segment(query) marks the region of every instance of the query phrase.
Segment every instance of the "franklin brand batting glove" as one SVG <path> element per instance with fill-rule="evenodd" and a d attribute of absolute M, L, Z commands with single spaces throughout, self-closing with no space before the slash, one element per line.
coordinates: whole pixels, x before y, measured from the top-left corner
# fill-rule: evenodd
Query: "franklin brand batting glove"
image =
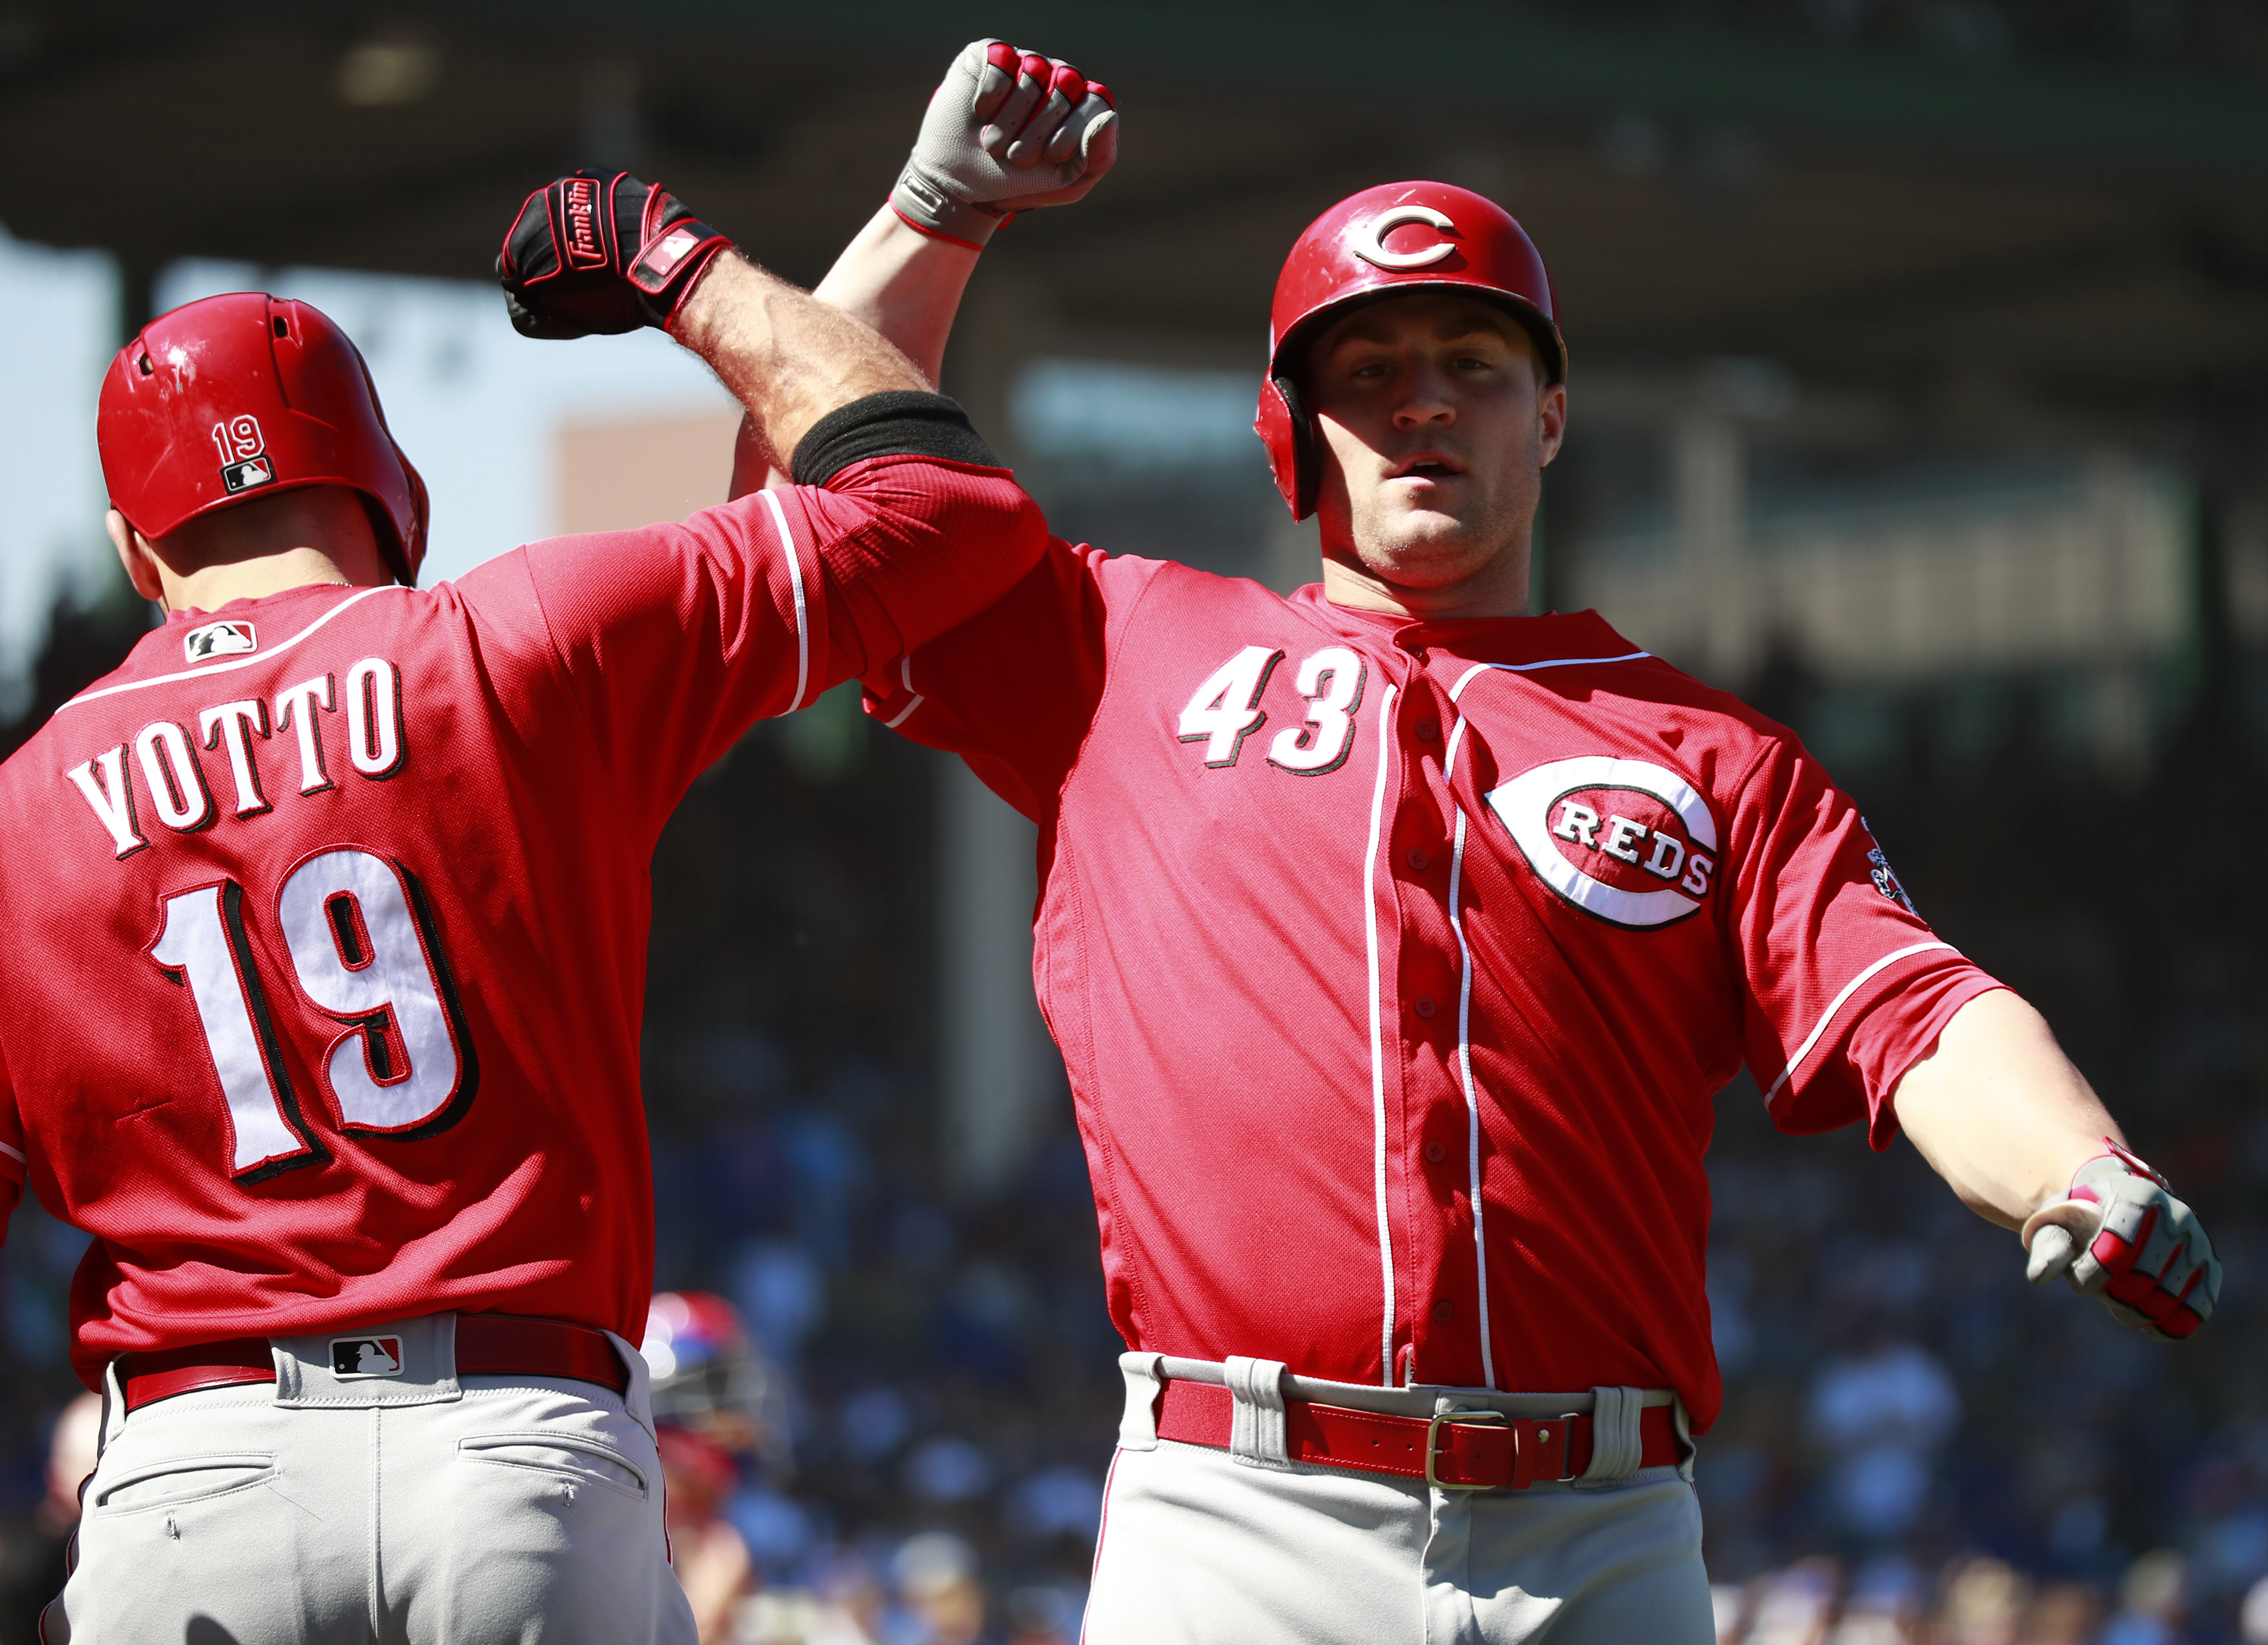
<path fill-rule="evenodd" d="M 1019 211 L 1075 202 L 1091 189 L 1117 158 L 1118 120 L 1109 91 L 1067 63 L 987 40 L 972 42 L 958 55 L 932 98 L 909 159 L 889 198 L 898 217 L 924 234 L 980 249 L 997 228 Z"/>
<path fill-rule="evenodd" d="M 622 173 L 611 175 L 583 169 L 529 195 L 506 236 L 496 266 L 512 324 L 523 336 L 550 340 L 621 334 L 648 326 L 666 330 L 709 261 L 733 243 L 725 234 L 700 220 L 670 193 Z"/>
<path fill-rule="evenodd" d="M 2062 1274 L 2075 1291 L 2099 1295 L 2119 1323 L 2169 1341 L 2191 1335 L 2213 1311 L 2221 1281 L 2221 1267 L 2189 1206 L 2172 1195 L 2164 1179 L 2138 1156 L 2106 1138 L 2107 1153 L 2085 1162 L 2075 1173 L 2066 1199 L 2042 1208 L 2028 1220 L 2021 1235 L 2029 1254 L 2027 1276 L 2036 1285 Z"/>

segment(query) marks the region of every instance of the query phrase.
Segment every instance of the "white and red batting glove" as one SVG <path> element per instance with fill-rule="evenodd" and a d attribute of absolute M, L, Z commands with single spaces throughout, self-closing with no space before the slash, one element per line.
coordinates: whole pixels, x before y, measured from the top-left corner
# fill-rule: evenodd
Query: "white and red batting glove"
<path fill-rule="evenodd" d="M 2044 1206 L 2028 1220 L 2021 1235 L 2029 1253 L 2028 1276 L 2035 1285 L 2063 1275 L 2073 1290 L 2098 1295 L 2121 1324 L 2169 1341 L 2191 1336 L 2213 1313 L 2221 1282 L 2221 1266 L 2191 1208 L 2171 1193 L 2163 1177 L 2132 1152 L 2106 1138 L 2106 1153 L 2086 1161 L 2075 1172 L 2066 1199 Z"/>
<path fill-rule="evenodd" d="M 974 41 L 959 53 L 931 100 L 912 151 L 889 199 L 899 218 L 924 234 L 980 249 L 997 228 L 1019 211 L 1072 203 L 1090 190 L 1117 158 L 1118 119 L 1109 91 L 1067 63 L 990 40 Z"/>

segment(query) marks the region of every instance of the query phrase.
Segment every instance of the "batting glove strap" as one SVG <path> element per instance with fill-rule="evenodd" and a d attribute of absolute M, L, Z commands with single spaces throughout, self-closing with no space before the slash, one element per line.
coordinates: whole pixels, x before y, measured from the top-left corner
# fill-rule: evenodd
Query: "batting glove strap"
<path fill-rule="evenodd" d="M 2021 1236 L 2033 1258 L 2029 1272 L 2036 1284 L 2062 1275 L 2073 1290 L 2099 1296 L 2119 1323 L 2169 1340 L 2188 1337 L 2210 1317 L 2218 1298 L 2222 1269 L 2191 1207 L 2172 1194 L 2162 1177 L 2124 1147 L 2106 1140 L 2107 1153 L 2087 1161 L 2075 1172 L 2066 1199 L 2042 1208 L 2027 1221 Z M 2069 1233 L 2069 1239 L 2040 1238 L 2050 1227 Z"/>
<path fill-rule="evenodd" d="M 703 269 L 732 242 L 661 187 L 646 184 L 626 173 L 607 174 L 585 169 L 568 175 L 528 195 L 504 242 L 496 267 L 514 328 L 530 337 L 558 339 L 624 333 L 649 326 L 666 330 Z"/>
<path fill-rule="evenodd" d="M 973 42 L 958 55 L 930 101 L 914 147 L 889 199 L 893 209 L 908 225 L 932 236 L 979 249 L 1012 215 L 1023 210 L 1070 203 L 1087 192 L 1116 160 L 1118 122 L 1108 90 L 1067 63 L 986 40 Z"/>

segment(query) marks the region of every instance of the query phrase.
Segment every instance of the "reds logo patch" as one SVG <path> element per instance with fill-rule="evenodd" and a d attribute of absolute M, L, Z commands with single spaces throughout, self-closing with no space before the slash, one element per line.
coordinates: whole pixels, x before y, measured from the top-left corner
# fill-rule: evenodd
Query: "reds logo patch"
<path fill-rule="evenodd" d="M 1597 918 L 1627 929 L 1649 929 L 1674 924 L 1699 911 L 1712 887 L 1719 838 L 1706 800 L 1678 774 L 1649 762 L 1595 755 L 1554 762 L 1531 769 L 1485 796 L 1535 872 L 1557 895 Z"/>
<path fill-rule="evenodd" d="M 188 631 L 183 639 L 187 661 L 195 664 L 226 656 L 250 653 L 257 650 L 256 630 L 249 621 L 223 621 L 204 624 Z"/>

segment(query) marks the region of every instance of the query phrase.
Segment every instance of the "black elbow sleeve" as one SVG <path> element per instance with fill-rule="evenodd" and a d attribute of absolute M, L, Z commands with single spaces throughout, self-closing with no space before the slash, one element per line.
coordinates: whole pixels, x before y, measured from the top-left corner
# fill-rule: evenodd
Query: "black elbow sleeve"
<path fill-rule="evenodd" d="M 1004 467 L 955 401 L 939 394 L 903 390 L 873 394 L 837 408 L 817 421 L 797 445 L 791 461 L 791 477 L 799 485 L 823 486 L 840 471 L 859 461 L 880 457 L 912 455 L 983 467 Z"/>

